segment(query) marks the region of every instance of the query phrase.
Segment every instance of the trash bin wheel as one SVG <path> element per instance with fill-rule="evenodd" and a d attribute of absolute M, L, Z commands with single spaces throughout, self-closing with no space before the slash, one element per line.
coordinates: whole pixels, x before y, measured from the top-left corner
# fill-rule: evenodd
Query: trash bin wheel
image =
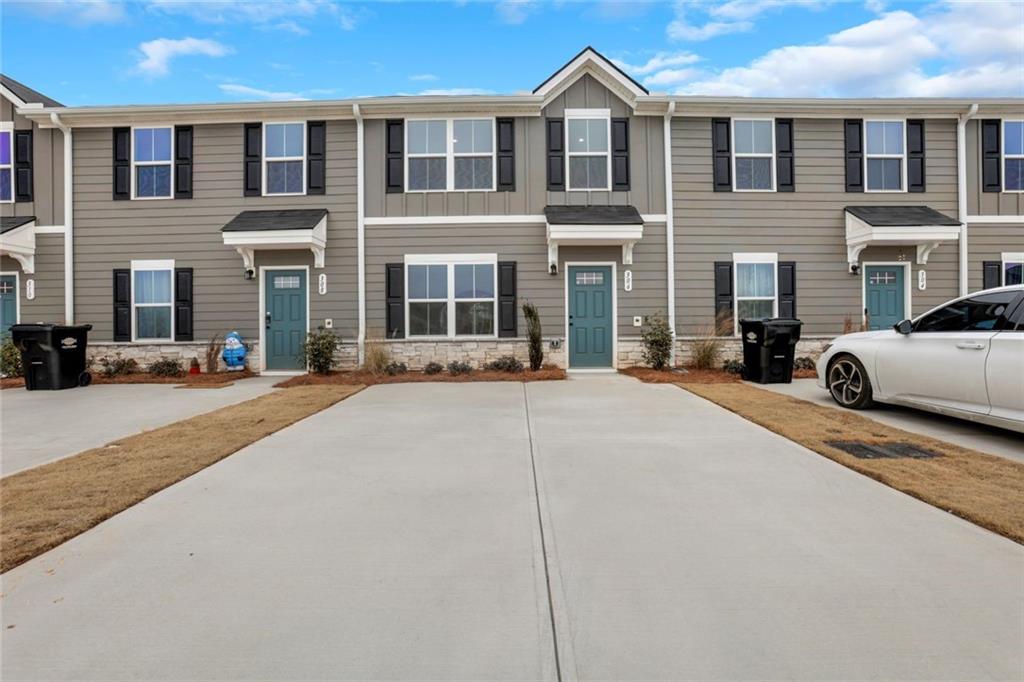
<path fill-rule="evenodd" d="M 81 387 L 85 387 L 90 385 L 92 380 L 92 374 L 86 371 L 81 373 L 78 378 L 78 385 Z"/>

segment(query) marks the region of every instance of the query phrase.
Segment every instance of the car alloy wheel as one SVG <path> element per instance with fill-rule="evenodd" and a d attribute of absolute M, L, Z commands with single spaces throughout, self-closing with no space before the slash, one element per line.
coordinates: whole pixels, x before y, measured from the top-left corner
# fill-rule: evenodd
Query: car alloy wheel
<path fill-rule="evenodd" d="M 865 382 L 861 370 L 855 363 L 848 359 L 841 359 L 832 365 L 829 371 L 828 378 L 829 389 L 833 397 L 837 402 L 845 407 L 853 406 L 863 394 Z"/>

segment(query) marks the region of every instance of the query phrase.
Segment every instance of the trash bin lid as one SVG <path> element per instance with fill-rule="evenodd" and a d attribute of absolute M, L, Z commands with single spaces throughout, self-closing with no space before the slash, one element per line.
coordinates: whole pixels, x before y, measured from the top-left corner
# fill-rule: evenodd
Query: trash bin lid
<path fill-rule="evenodd" d="M 51 323 L 43 323 L 21 323 L 12 325 L 10 329 L 13 331 L 29 332 L 44 331 L 50 331 L 58 325 Z"/>

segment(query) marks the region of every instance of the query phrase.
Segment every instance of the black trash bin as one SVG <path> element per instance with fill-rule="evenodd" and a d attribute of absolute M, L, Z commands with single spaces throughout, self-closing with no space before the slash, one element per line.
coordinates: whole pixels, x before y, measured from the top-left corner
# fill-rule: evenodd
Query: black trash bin
<path fill-rule="evenodd" d="M 86 371 L 86 357 L 87 335 L 93 325 L 77 325 L 73 326 L 37 323 L 33 324 L 16 324 L 11 329 L 13 342 L 21 353 L 26 390 L 57 390 L 89 385 L 92 376 Z"/>
<path fill-rule="evenodd" d="M 791 383 L 796 345 L 800 337 L 802 322 L 797 319 L 775 318 L 771 319 L 740 319 L 741 334 L 743 343 L 744 378 L 761 384 L 776 383 Z"/>

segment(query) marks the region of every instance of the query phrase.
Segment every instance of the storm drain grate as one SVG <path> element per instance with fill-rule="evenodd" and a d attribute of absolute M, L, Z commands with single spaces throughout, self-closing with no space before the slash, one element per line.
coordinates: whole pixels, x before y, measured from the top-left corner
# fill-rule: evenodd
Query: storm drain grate
<path fill-rule="evenodd" d="M 826 441 L 826 444 L 839 449 L 860 459 L 883 459 L 906 458 L 924 459 L 942 456 L 938 453 L 909 443 L 900 442 L 886 443 L 867 443 L 855 441 Z"/>

